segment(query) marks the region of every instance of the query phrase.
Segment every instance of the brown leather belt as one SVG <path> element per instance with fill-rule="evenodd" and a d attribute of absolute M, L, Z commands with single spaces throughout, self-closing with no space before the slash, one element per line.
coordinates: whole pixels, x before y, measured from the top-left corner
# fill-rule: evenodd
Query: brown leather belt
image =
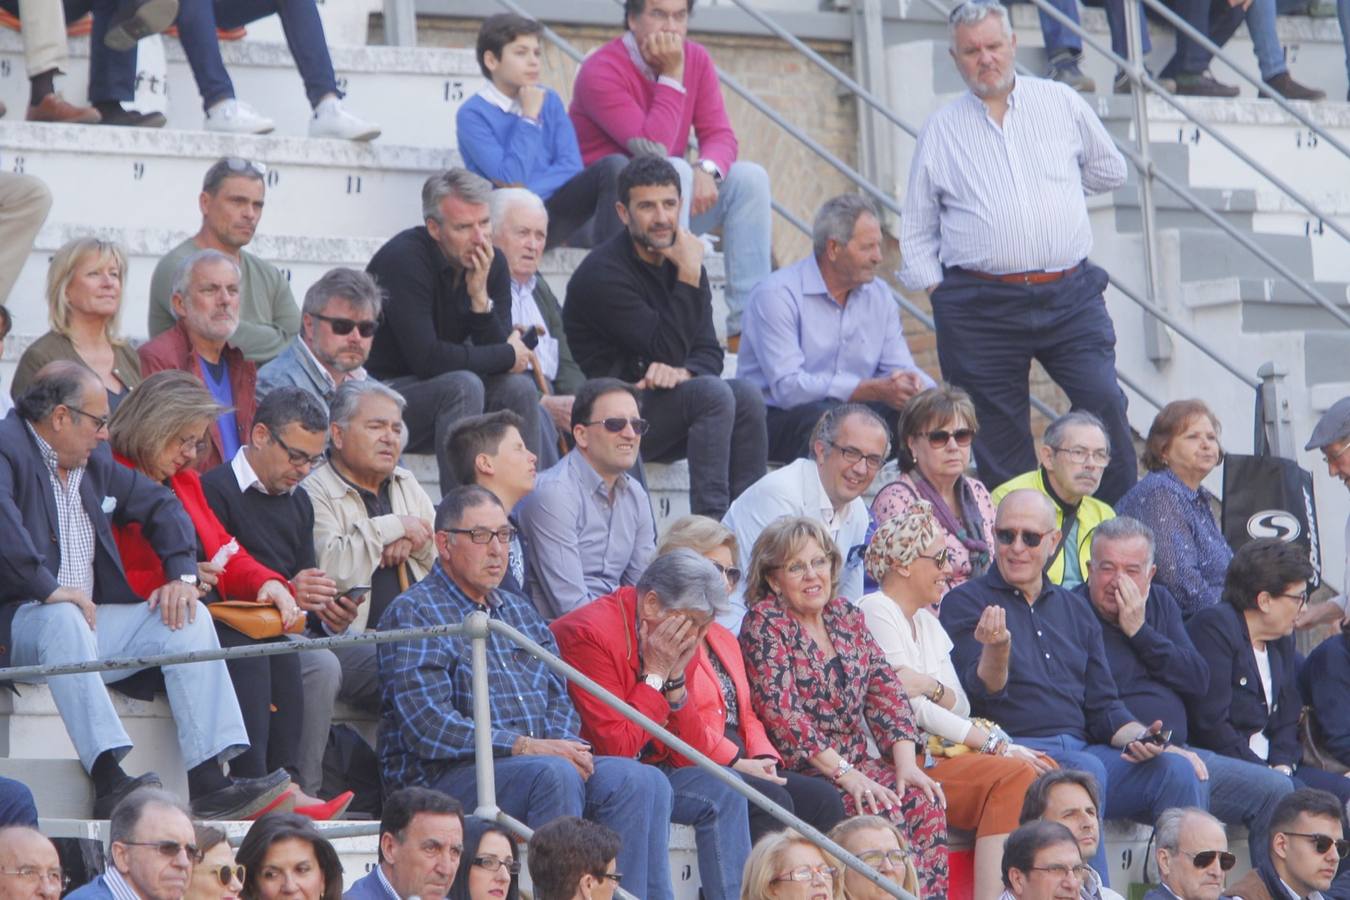
<path fill-rule="evenodd" d="M 963 272 L 979 279 L 995 282 L 1028 285 L 1041 285 L 1056 282 L 1079 271 L 1082 267 L 1081 263 L 1061 271 L 1055 272 L 1037 271 L 996 275 L 962 268 Z"/>

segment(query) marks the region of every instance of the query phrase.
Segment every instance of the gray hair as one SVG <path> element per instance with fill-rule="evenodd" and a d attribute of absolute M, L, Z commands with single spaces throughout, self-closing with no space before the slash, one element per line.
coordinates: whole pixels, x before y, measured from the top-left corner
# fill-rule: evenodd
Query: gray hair
<path fill-rule="evenodd" d="M 383 293 L 373 277 L 366 272 L 344 267 L 338 267 L 328 271 L 306 291 L 301 312 L 311 315 L 322 314 L 330 299 L 336 297 L 346 300 L 359 309 L 369 311 L 371 318 L 378 319 L 382 311 Z"/>
<path fill-rule="evenodd" d="M 956 29 L 975 25 L 992 15 L 1000 19 L 1005 37 L 1012 37 L 1013 31 L 1007 7 L 998 2 L 989 2 L 989 0 L 967 0 L 952 10 L 949 16 L 949 38 L 951 45 L 955 46 Z"/>
<path fill-rule="evenodd" d="M 81 403 L 85 388 L 92 383 L 101 383 L 95 373 L 81 363 L 69 360 L 56 360 L 40 368 L 20 395 L 15 398 L 15 408 L 21 418 L 30 423 L 38 423 L 50 417 L 58 406 L 75 407 Z"/>
<path fill-rule="evenodd" d="M 454 168 L 429 177 L 424 184 L 422 191 L 422 207 L 423 219 L 443 223 L 443 218 L 440 207 L 442 200 L 450 195 L 468 204 L 480 205 L 489 203 L 493 188 L 491 182 L 463 168 Z"/>
<path fill-rule="evenodd" d="M 654 592 L 664 610 L 687 610 L 711 613 L 715 616 L 725 613 L 729 608 L 726 579 L 707 558 L 688 548 L 678 548 L 653 560 L 640 577 L 636 585 L 638 598 Z"/>
<path fill-rule="evenodd" d="M 886 434 L 886 449 L 883 456 L 889 457 L 891 446 L 891 427 L 874 409 L 862 403 L 843 403 L 829 409 L 820 417 L 812 432 L 810 443 L 813 453 L 816 442 L 821 442 L 827 445 L 827 452 L 831 449 L 828 445 L 835 443 L 840 429 L 844 421 L 853 416 L 857 416 L 870 421 Z"/>
<path fill-rule="evenodd" d="M 1074 427 L 1093 427 L 1099 430 L 1105 439 L 1107 452 L 1111 451 L 1110 438 L 1105 426 L 1099 417 L 1092 413 L 1085 410 L 1073 410 L 1057 418 L 1048 425 L 1043 436 L 1043 443 L 1053 448 L 1060 447 L 1066 431 Z"/>
<path fill-rule="evenodd" d="M 362 380 L 347 379 L 336 390 L 330 403 L 329 418 L 331 423 L 345 428 L 355 414 L 362 400 L 368 396 L 378 396 L 390 400 L 396 404 L 401 414 L 406 406 L 406 401 L 402 394 L 373 378 L 369 378 Z"/>
<path fill-rule="evenodd" d="M 126 843 L 134 840 L 136 829 L 143 817 L 147 808 L 151 806 L 160 806 L 179 811 L 190 821 L 192 816 L 179 799 L 171 793 L 161 788 L 145 787 L 134 791 L 121 800 L 113 810 L 110 818 L 109 831 L 110 842 Z"/>
<path fill-rule="evenodd" d="M 856 193 L 846 193 L 827 200 L 818 211 L 814 220 L 812 230 L 813 252 L 818 257 L 823 257 L 831 239 L 840 244 L 847 244 L 852 237 L 859 218 L 865 214 L 870 214 L 880 222 L 881 217 L 875 204 L 868 198 Z"/>
<path fill-rule="evenodd" d="M 1151 527 L 1139 520 L 1129 516 L 1119 516 L 1100 523 L 1093 531 L 1091 542 L 1095 556 L 1095 548 L 1098 540 L 1122 540 L 1141 538 L 1146 542 L 1148 550 L 1148 565 L 1153 565 L 1155 552 L 1155 536 Z"/>
<path fill-rule="evenodd" d="M 178 295 L 186 297 L 187 288 L 193 274 L 199 266 L 214 262 L 225 262 L 234 270 L 236 277 L 240 277 L 240 269 L 237 263 L 228 255 L 215 249 L 202 249 L 194 252 L 184 259 L 176 272 L 172 285 L 172 293 Z"/>
<path fill-rule="evenodd" d="M 519 206 L 526 207 L 533 211 L 542 212 L 547 218 L 547 209 L 542 199 L 536 194 L 526 188 L 510 187 L 493 190 L 489 200 L 490 216 L 494 236 L 499 231 L 510 211 Z"/>
<path fill-rule="evenodd" d="M 1186 820 L 1192 816 L 1207 820 L 1223 828 L 1223 823 L 1207 811 L 1196 807 L 1174 807 L 1166 810 L 1159 816 L 1155 824 L 1155 838 L 1157 847 L 1176 854 L 1180 848 L 1180 837 Z"/>
<path fill-rule="evenodd" d="M 233 177 L 245 178 L 265 183 L 265 167 L 241 157 L 224 157 L 213 163 L 204 176 L 202 187 L 203 192 L 214 196 L 226 179 Z"/>

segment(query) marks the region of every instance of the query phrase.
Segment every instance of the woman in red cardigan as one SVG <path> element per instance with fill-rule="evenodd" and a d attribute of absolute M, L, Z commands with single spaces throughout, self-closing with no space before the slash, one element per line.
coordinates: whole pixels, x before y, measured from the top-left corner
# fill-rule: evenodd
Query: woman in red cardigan
<path fill-rule="evenodd" d="M 181 502 L 197 533 L 199 558 L 224 562 L 198 562 L 198 588 L 204 602 L 236 600 L 275 606 L 287 628 L 304 618 L 287 580 L 258 562 L 232 538 L 207 504 L 194 463 L 206 432 L 223 410 L 198 379 L 183 371 L 162 371 L 151 376 L 120 404 L 109 425 L 110 443 L 117 461 L 168 487 Z M 265 658 L 227 661 L 250 741 L 250 748 L 231 761 L 231 773 L 243 777 L 259 777 L 275 766 L 285 768 L 295 777 L 303 694 L 297 654 L 283 654 Z M 138 524 L 114 528 L 114 536 L 131 588 L 144 597 L 166 580 L 160 561 Z M 318 819 L 328 819 L 344 810 L 352 796 L 349 791 L 327 803 L 303 793 L 297 784 L 278 804 Z M 236 646 L 250 641 L 219 621 L 215 623 L 223 646 Z"/>

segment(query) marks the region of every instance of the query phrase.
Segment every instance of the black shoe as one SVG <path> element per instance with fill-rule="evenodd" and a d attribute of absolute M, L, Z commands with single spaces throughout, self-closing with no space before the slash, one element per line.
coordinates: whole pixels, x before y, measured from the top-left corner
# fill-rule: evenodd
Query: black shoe
<path fill-rule="evenodd" d="M 291 787 L 290 775 L 282 768 L 260 778 L 235 779 L 231 785 L 191 801 L 192 816 L 200 819 L 233 820 L 247 819 L 264 810 Z"/>
<path fill-rule="evenodd" d="M 116 11 L 103 42 L 110 49 L 121 52 L 130 51 L 141 38 L 165 31 L 175 22 L 179 9 L 179 0 L 123 0 Z"/>
<path fill-rule="evenodd" d="M 1051 80 L 1066 84 L 1080 93 L 1093 93 L 1096 89 L 1095 81 L 1080 70 L 1080 56 L 1072 51 L 1058 51 L 1050 57 L 1046 77 Z"/>
<path fill-rule="evenodd" d="M 1124 70 L 1118 68 L 1114 79 L 1113 90 L 1116 95 L 1127 95 L 1133 92 L 1133 84 Z M 1154 76 L 1152 72 L 1146 68 L 1145 71 L 1148 76 L 1153 78 L 1161 88 L 1169 93 L 1176 93 L 1176 82 L 1170 78 Z"/>
<path fill-rule="evenodd" d="M 1218 82 L 1207 70 L 1197 74 L 1180 74 L 1176 76 L 1176 85 L 1175 94 L 1185 96 L 1193 96 L 1230 98 L 1239 96 L 1239 89 L 1235 86 L 1228 85 Z"/>
<path fill-rule="evenodd" d="M 1310 88 L 1294 80 L 1290 74 L 1286 71 L 1266 80 L 1265 83 L 1270 90 L 1261 90 L 1261 98 L 1270 98 L 1272 91 L 1289 100 L 1319 101 L 1325 99 L 1326 92 L 1318 89 Z"/>
<path fill-rule="evenodd" d="M 157 128 L 162 128 L 166 125 L 167 120 L 163 113 L 157 112 L 144 113 L 134 110 L 123 109 L 119 103 L 115 108 L 111 108 L 106 104 L 99 104 L 99 110 L 102 116 L 100 124 L 124 127 Z"/>
<path fill-rule="evenodd" d="M 93 818 L 97 820 L 108 819 L 114 809 L 124 798 L 138 789 L 147 787 L 158 788 L 162 787 L 162 780 L 156 773 L 148 772 L 134 778 L 128 777 L 112 791 L 104 796 L 96 797 L 93 808 Z"/>

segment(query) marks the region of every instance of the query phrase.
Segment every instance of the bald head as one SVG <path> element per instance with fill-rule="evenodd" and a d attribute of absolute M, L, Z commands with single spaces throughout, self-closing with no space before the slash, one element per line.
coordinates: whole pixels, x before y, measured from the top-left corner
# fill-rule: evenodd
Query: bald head
<path fill-rule="evenodd" d="M 63 884 L 59 856 L 51 841 L 35 829 L 25 826 L 13 826 L 0 829 L 0 900 L 56 900 L 62 892 Z"/>
<path fill-rule="evenodd" d="M 1011 492 L 1002 499 L 997 511 L 995 525 L 996 544 L 995 549 L 996 562 L 1001 575 L 1008 584 L 1019 589 L 1029 602 L 1038 598 L 1042 585 L 1044 568 L 1058 545 L 1060 535 L 1055 525 L 1056 515 L 1055 507 L 1045 494 L 1032 489 L 1020 489 Z"/>
<path fill-rule="evenodd" d="M 1048 496 L 1040 491 L 1028 488 L 1022 488 L 1008 493 L 999 504 L 996 516 L 996 525 L 1003 523 L 1005 515 L 1032 516 L 1040 523 L 1041 531 L 1055 526 L 1055 508 Z"/>

